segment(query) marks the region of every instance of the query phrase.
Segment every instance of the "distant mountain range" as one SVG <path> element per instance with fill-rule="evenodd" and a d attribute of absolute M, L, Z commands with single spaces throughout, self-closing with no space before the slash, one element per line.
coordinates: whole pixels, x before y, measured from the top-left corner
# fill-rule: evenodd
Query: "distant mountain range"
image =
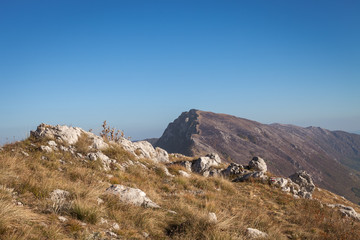
<path fill-rule="evenodd" d="M 180 115 L 174 122 L 170 123 L 161 137 L 157 140 L 152 139 L 153 144 L 172 153 L 180 153 L 191 156 L 214 152 L 218 153 L 225 161 L 245 164 L 252 156 L 259 156 L 265 159 L 271 172 L 285 176 L 289 175 L 299 169 L 303 169 L 311 173 L 317 185 L 339 194 L 356 203 L 360 203 L 360 135 L 339 131 L 331 131 L 317 127 L 310 127 L 304 128 L 292 125 L 276 124 L 265 124 L 229 115 L 202 111 L 193 109 Z"/>

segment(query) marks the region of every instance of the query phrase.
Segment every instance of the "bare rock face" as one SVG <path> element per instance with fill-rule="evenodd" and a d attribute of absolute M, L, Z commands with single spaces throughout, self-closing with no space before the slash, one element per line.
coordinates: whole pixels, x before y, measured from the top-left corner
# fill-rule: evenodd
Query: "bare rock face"
<path fill-rule="evenodd" d="M 114 195 L 118 196 L 119 200 L 123 202 L 139 206 L 154 208 L 160 208 L 160 206 L 155 203 L 147 197 L 145 192 L 144 192 L 139 189 L 132 188 L 117 184 L 113 185 L 112 185 L 105 191 L 107 192 Z"/>
<path fill-rule="evenodd" d="M 258 157 L 253 157 L 253 158 L 249 163 L 249 168 L 254 170 L 255 171 L 266 172 L 267 170 L 267 166 L 265 162 L 262 158 Z"/>

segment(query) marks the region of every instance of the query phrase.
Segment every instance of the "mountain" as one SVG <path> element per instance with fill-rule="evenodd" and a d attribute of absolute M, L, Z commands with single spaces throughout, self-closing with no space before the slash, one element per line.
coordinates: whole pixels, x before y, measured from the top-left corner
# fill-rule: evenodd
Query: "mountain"
<path fill-rule="evenodd" d="M 155 145 L 173 153 L 180 153 L 191 156 L 212 152 L 218 153 L 225 161 L 243 164 L 250 158 L 254 156 L 259 156 L 265 159 L 271 172 L 284 176 L 288 176 L 295 171 L 301 169 L 308 171 L 313 177 L 316 184 L 324 188 L 343 196 L 356 203 L 360 203 L 360 135 L 348 133 L 341 131 L 331 131 L 317 127 L 310 127 L 304 128 L 292 125 L 276 124 L 265 124 L 229 115 L 202 111 L 192 109 L 188 112 L 182 113 L 174 122 L 170 123 Z"/>
<path fill-rule="evenodd" d="M 141 141 L 133 142 L 125 138 L 111 134 L 111 128 L 104 125 L 101 137 L 77 127 L 41 124 L 27 139 L 0 147 L 0 239 L 26 240 L 31 239 L 87 239 L 97 240 L 126 239 L 195 239 L 272 239 L 276 240 L 295 239 L 337 239 L 356 240 L 360 239 L 360 206 L 326 190 L 316 187 L 308 174 L 303 171 L 297 172 L 290 178 L 277 177 L 272 173 L 267 171 L 267 166 L 262 158 L 247 159 L 248 165 L 224 164 L 216 154 L 192 158 L 177 154 L 168 154 L 165 150 L 153 147 L 149 142 Z"/>

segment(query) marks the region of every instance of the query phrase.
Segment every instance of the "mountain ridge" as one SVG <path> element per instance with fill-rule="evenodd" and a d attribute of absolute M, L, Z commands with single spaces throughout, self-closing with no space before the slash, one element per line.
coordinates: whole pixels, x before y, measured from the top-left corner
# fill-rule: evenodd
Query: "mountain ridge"
<path fill-rule="evenodd" d="M 168 126 L 158 141 L 156 146 L 163 148 L 169 152 L 195 156 L 210 152 L 216 152 L 226 161 L 231 161 L 242 164 L 251 157 L 259 155 L 268 161 L 268 165 L 272 172 L 285 176 L 294 171 L 303 169 L 310 172 L 313 176 L 316 183 L 323 187 L 346 197 L 354 202 L 360 202 L 360 198 L 358 186 L 360 182 L 360 176 L 358 172 L 360 168 L 360 135 L 339 131 L 331 131 L 318 127 L 299 127 L 294 125 L 274 123 L 270 124 L 263 124 L 255 121 L 226 114 L 220 114 L 192 109 L 189 112 L 184 112 Z"/>

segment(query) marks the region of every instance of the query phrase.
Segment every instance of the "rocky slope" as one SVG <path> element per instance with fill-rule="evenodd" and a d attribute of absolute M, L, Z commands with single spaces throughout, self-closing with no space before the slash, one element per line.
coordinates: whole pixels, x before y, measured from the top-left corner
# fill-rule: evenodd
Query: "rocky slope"
<path fill-rule="evenodd" d="M 305 170 L 312 174 L 316 184 L 346 197 L 356 203 L 360 202 L 360 176 L 358 172 L 360 168 L 360 135 L 352 134 L 340 131 L 331 131 L 316 127 L 303 128 L 291 125 L 275 124 L 266 125 L 253 121 L 224 114 L 219 114 L 195 110 L 191 110 L 181 114 L 174 122 L 169 125 L 155 145 L 173 153 L 180 153 L 193 156 L 215 151 L 226 161 L 231 161 L 242 164 L 246 163 L 248 159 L 254 156 L 260 156 L 266 159 L 270 171 L 276 174 L 286 176 L 298 170 Z"/>
<path fill-rule="evenodd" d="M 0 149 L 0 239 L 89 239 L 94 240 L 109 239 L 278 239 L 360 239 L 360 218 L 358 206 L 330 192 L 315 187 L 309 174 L 303 171 L 296 172 L 288 178 L 277 177 L 268 172 L 267 161 L 259 157 L 254 157 L 246 164 L 224 164 L 217 154 L 211 153 L 201 157 L 193 158 L 178 154 L 168 154 L 165 150 L 153 147 L 147 142 L 132 142 L 122 137 L 114 139 L 110 136 L 100 137 L 79 128 L 41 124 L 26 140 L 7 145 Z"/>

